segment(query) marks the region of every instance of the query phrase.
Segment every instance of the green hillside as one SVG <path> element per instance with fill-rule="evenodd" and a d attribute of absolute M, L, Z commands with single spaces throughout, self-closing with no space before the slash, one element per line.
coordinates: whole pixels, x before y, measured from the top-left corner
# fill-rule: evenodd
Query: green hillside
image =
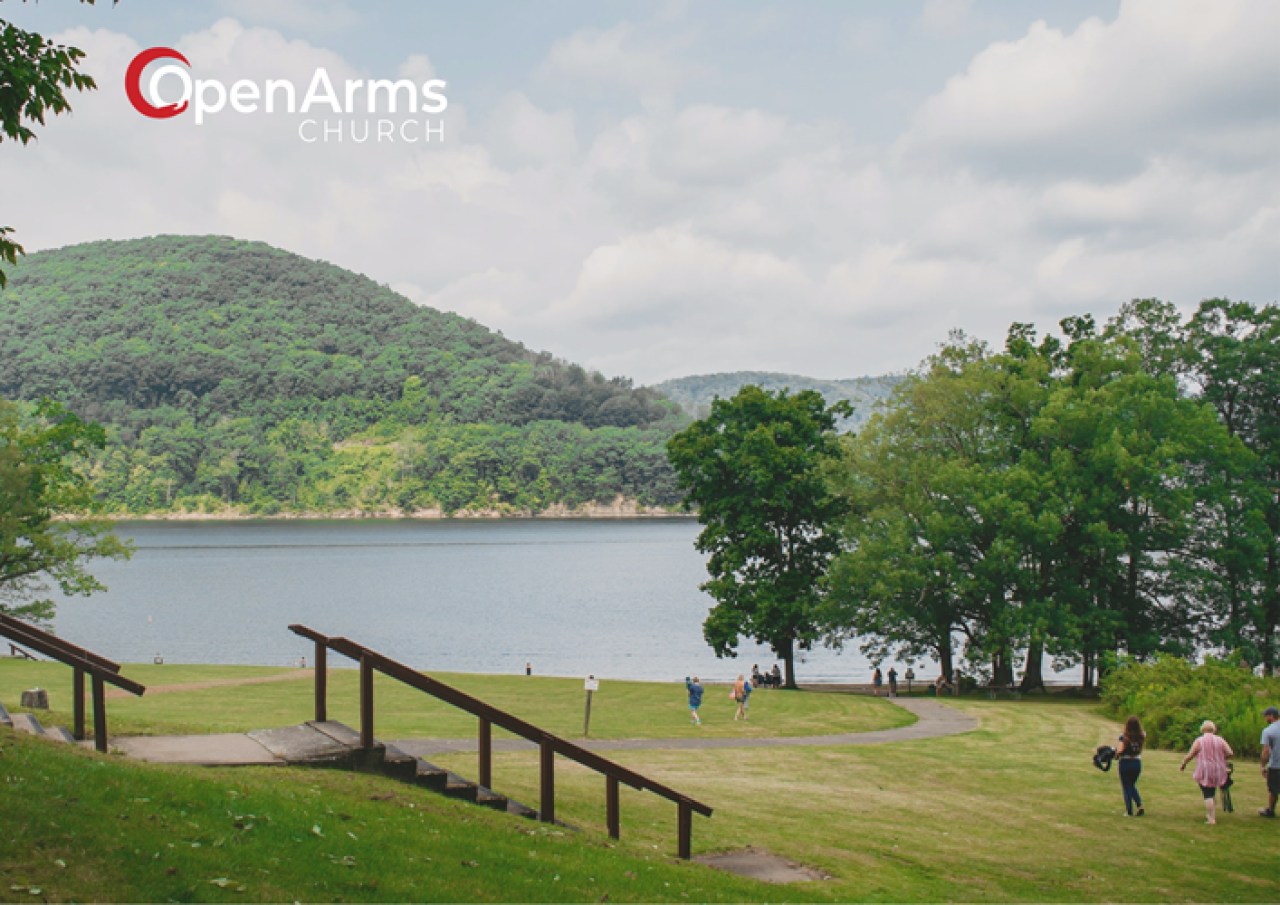
<path fill-rule="evenodd" d="M 797 375 L 770 372 L 743 371 L 683 377 L 656 384 L 653 388 L 680 406 L 690 417 L 706 417 L 714 397 L 731 398 L 744 386 L 753 385 L 772 391 L 787 389 L 794 393 L 811 389 L 822 394 L 829 405 L 844 399 L 854 406 L 854 415 L 841 424 L 841 429 L 850 429 L 865 423 L 875 411 L 876 405 L 888 397 L 900 379 L 896 376 L 864 377 L 847 379 L 825 380 Z"/>
<path fill-rule="evenodd" d="M 163 236 L 122 242 L 100 242 L 36 253 L 20 261 L 0 299 L 0 396 L 29 401 L 48 396 L 109 427 L 110 446 L 91 466 L 109 511 L 122 514 L 235 511 L 253 514 L 288 512 L 538 511 L 627 498 L 649 506 L 672 506 L 679 500 L 664 452 L 665 439 L 687 419 L 659 394 L 534 352 L 466 318 L 419 306 L 365 277 L 258 243 L 219 237 Z"/>

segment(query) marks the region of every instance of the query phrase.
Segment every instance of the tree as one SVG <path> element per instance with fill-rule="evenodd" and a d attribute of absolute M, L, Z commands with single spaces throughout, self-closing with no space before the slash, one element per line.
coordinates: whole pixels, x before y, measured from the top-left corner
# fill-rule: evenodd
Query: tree
<path fill-rule="evenodd" d="M 688 509 L 696 506 L 703 529 L 696 542 L 698 551 L 711 554 L 707 567 L 712 579 L 700 586 L 717 601 L 704 624 L 704 636 L 719 657 L 734 656 L 741 636 L 769 645 L 786 666 L 786 687 L 795 688 L 795 649 L 808 650 L 818 637 L 816 615 L 821 596 L 820 583 L 839 544 L 832 529 L 845 510 L 845 503 L 827 490 L 822 465 L 838 456 L 836 421 L 853 413 L 846 401 L 827 407 L 821 395 L 813 391 L 771 393 L 749 385 L 730 400 L 715 399 L 709 416 L 675 435 L 666 446 Z"/>
<path fill-rule="evenodd" d="M 97 88 L 93 78 L 76 70 L 76 66 L 86 54 L 78 48 L 55 44 L 36 33 L 22 30 L 0 19 L 0 142 L 6 138 L 27 144 L 36 136 L 28 124 L 45 125 L 45 114 L 57 115 L 71 110 L 64 88 L 82 91 Z M 13 233 L 13 227 L 0 227 L 0 263 L 15 264 L 18 255 L 24 254 L 23 247 L 7 237 Z M 7 277 L 0 268 L 0 290 L 6 285 Z M 80 0 L 92 5 L 95 0 Z"/>
<path fill-rule="evenodd" d="M 93 488 L 75 465 L 77 460 L 106 444 L 102 427 L 84 422 L 55 403 L 43 402 L 27 415 L 15 404 L 0 400 L 0 612 L 46 623 L 55 614 L 53 601 L 39 596 L 54 582 L 66 595 L 86 595 L 106 588 L 82 568 L 86 561 L 100 557 L 128 559 L 133 548 L 112 535 L 110 523 L 83 515 L 93 510 Z"/>

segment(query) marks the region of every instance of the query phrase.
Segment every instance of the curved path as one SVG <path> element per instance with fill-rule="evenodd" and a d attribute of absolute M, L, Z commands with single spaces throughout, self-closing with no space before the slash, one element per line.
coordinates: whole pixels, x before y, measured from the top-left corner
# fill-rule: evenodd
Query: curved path
<path fill-rule="evenodd" d="M 971 731 L 979 727 L 979 720 L 931 699 L 892 699 L 892 703 L 917 715 L 917 722 L 909 726 L 879 731 L 794 737 L 746 738 L 624 739 L 575 741 L 578 745 L 596 751 L 870 745 L 939 737 Z M 144 736 L 116 738 L 111 744 L 130 756 L 153 762 L 216 766 L 288 763 L 297 758 L 277 752 L 271 745 L 271 737 L 304 731 L 310 745 L 321 742 L 331 747 L 335 740 L 318 736 L 334 731 L 335 724 L 324 724 L 327 728 L 315 731 L 307 726 L 286 729 L 199 736 Z M 473 739 L 400 739 L 386 742 L 406 754 L 424 758 L 438 754 L 476 752 L 478 743 Z M 491 748 L 499 752 L 536 750 L 533 743 L 520 739 L 494 739 Z M 341 732 L 354 735 L 352 730 L 337 726 Z"/>
<path fill-rule="evenodd" d="M 575 744 L 592 751 L 824 746 L 869 745 L 945 736 L 971 731 L 980 726 L 977 719 L 931 699 L 893 698 L 890 702 L 916 715 L 917 722 L 909 726 L 877 731 L 809 736 L 758 738 L 720 738 L 575 740 Z M 473 739 L 407 739 L 388 742 L 407 754 L 420 757 L 449 753 L 476 752 L 478 743 Z M 496 739 L 491 743 L 495 752 L 536 750 L 537 745 L 522 739 Z"/>

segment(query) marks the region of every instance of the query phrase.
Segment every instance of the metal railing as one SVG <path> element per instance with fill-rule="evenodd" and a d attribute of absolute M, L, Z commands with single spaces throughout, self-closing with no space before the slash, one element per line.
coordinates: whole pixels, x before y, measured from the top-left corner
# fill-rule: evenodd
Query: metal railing
<path fill-rule="evenodd" d="M 298 624 L 288 626 L 292 632 L 315 643 L 315 721 L 327 722 L 327 650 L 332 650 L 360 663 L 360 718 L 361 746 L 367 749 L 374 746 L 374 699 L 373 676 L 375 670 L 478 717 L 478 785 L 492 789 L 492 729 L 495 725 L 540 746 L 540 821 L 555 821 L 555 755 L 565 757 L 606 776 L 606 823 L 610 837 L 620 838 L 620 784 L 652 792 L 677 804 L 678 852 L 681 859 L 691 858 L 692 813 L 710 817 L 714 810 L 703 803 L 577 745 L 346 638 L 327 636 Z"/>
<path fill-rule="evenodd" d="M 104 754 L 108 751 L 108 741 L 105 700 L 105 684 L 111 684 L 138 696 L 144 695 L 145 687 L 119 674 L 120 665 L 94 653 L 4 614 L 0 614 L 0 635 L 72 667 L 74 671 L 73 686 L 73 736 L 78 740 L 85 739 L 85 675 L 91 678 L 94 715 L 94 736 L 96 749 Z"/>

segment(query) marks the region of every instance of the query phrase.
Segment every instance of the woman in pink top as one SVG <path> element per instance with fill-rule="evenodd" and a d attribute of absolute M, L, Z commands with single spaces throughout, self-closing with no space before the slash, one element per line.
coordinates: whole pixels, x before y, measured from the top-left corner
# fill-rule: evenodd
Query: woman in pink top
<path fill-rule="evenodd" d="M 1213 722 L 1206 720 L 1201 727 L 1202 736 L 1194 742 L 1190 750 L 1182 762 L 1180 770 L 1184 770 L 1188 762 L 1193 758 L 1198 758 L 1194 774 L 1194 778 L 1201 788 L 1206 808 L 1207 824 L 1216 825 L 1215 793 L 1227 782 L 1228 776 L 1226 760 L 1235 754 L 1227 742 L 1216 735 L 1216 727 Z"/>

